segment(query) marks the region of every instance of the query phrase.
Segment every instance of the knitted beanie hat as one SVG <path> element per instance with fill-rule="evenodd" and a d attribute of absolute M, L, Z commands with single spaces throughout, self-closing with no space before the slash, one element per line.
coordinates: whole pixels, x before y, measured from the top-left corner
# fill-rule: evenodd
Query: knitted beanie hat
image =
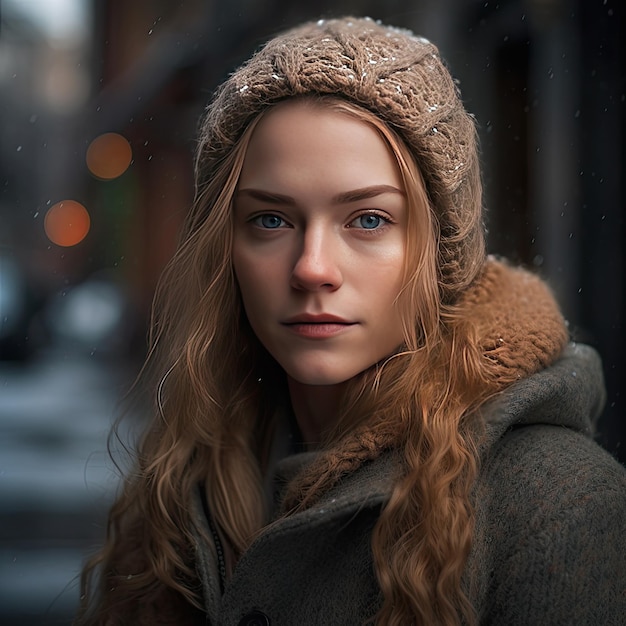
<path fill-rule="evenodd" d="M 215 169 L 236 143 L 251 120 L 264 109 L 285 98 L 308 94 L 326 94 L 347 99 L 371 111 L 389 125 L 406 142 L 423 176 L 439 228 L 439 264 L 441 296 L 444 301 L 452 302 L 480 271 L 484 260 L 484 236 L 480 177 L 475 122 L 463 107 L 457 87 L 433 44 L 407 30 L 386 26 L 367 18 L 347 18 L 306 23 L 274 37 L 222 84 L 208 108 L 202 125 L 196 163 L 200 184 L 211 178 Z"/>

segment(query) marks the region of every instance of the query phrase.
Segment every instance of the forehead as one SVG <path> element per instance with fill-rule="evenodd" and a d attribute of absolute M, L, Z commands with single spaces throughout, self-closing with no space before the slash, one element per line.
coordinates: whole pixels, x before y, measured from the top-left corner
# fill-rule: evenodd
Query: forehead
<path fill-rule="evenodd" d="M 278 103 L 263 114 L 251 136 L 244 160 L 241 177 L 244 181 L 251 176 L 266 176 L 273 174 L 285 178 L 296 178 L 318 171 L 321 184 L 328 184 L 340 177 L 346 178 L 345 184 L 363 184 L 365 178 L 376 178 L 367 184 L 387 183 L 401 186 L 401 178 L 397 161 L 388 143 L 372 124 L 352 114 L 323 102 L 295 99 Z"/>

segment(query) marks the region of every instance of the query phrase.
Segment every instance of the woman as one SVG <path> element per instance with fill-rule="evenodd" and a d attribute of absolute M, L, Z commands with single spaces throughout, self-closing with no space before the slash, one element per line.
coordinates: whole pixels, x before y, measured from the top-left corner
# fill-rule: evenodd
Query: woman
<path fill-rule="evenodd" d="M 589 437 L 605 397 L 599 360 L 591 349 L 569 343 L 565 322 L 547 286 L 528 272 L 485 256 L 475 126 L 434 46 L 413 34 L 363 19 L 346 19 L 304 25 L 276 37 L 224 83 L 206 112 L 197 153 L 197 195 L 178 250 L 164 274 L 156 296 L 148 365 L 154 376 L 155 411 L 111 514 L 105 545 L 85 568 L 79 624 L 612 624 L 626 614 L 625 540 L 626 482 L 625 470 Z"/>

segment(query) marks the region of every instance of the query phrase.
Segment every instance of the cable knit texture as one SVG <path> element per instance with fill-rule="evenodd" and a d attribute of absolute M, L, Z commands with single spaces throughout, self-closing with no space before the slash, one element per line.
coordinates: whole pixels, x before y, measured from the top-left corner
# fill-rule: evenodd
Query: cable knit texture
<path fill-rule="evenodd" d="M 384 26 L 368 18 L 345 18 L 306 24 L 275 37 L 225 82 L 208 108 L 201 131 L 197 160 L 202 177 L 199 184 L 211 179 L 216 167 L 233 147 L 252 118 L 272 104 L 285 98 L 308 94 L 329 94 L 350 100 L 372 111 L 397 132 L 413 153 L 422 173 L 441 230 L 440 265 L 444 300 L 452 300 L 457 293 L 469 285 L 481 268 L 472 261 L 476 249 L 484 248 L 479 166 L 474 119 L 464 109 L 458 90 L 437 49 L 433 44 L 407 30 Z"/>

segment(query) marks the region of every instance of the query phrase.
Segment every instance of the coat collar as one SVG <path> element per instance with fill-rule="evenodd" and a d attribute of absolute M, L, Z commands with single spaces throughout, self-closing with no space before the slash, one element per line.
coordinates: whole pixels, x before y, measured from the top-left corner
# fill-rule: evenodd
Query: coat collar
<path fill-rule="evenodd" d="M 595 421 L 601 410 L 605 397 L 600 359 L 592 348 L 578 344 L 570 344 L 556 363 L 532 376 L 513 385 L 484 406 L 485 441 L 480 450 L 484 461 L 489 455 L 489 449 L 513 427 L 534 424 L 546 424 L 559 425 L 591 436 Z M 332 522 L 345 523 L 360 511 L 367 509 L 379 509 L 388 499 L 400 467 L 396 453 L 390 449 L 344 477 L 308 508 L 273 522 L 253 544 L 277 537 L 287 537 L 304 529 L 311 533 L 322 532 Z M 201 582 L 205 606 L 210 623 L 219 623 L 222 599 L 219 573 L 210 537 L 210 532 L 199 488 L 192 497 L 192 514 L 196 532 L 196 566 Z M 275 470 L 276 480 L 281 484 L 315 459 L 317 453 L 306 452 L 289 456 L 279 462 Z"/>
<path fill-rule="evenodd" d="M 485 453 L 492 444 L 503 436 L 510 428 L 535 424 L 543 424 L 567 427 L 588 436 L 593 436 L 597 421 L 606 402 L 606 393 L 601 359 L 596 351 L 589 346 L 572 342 L 568 345 L 559 359 L 552 365 L 526 378 L 505 389 L 484 406 L 481 413 L 486 427 L 484 446 Z"/>

